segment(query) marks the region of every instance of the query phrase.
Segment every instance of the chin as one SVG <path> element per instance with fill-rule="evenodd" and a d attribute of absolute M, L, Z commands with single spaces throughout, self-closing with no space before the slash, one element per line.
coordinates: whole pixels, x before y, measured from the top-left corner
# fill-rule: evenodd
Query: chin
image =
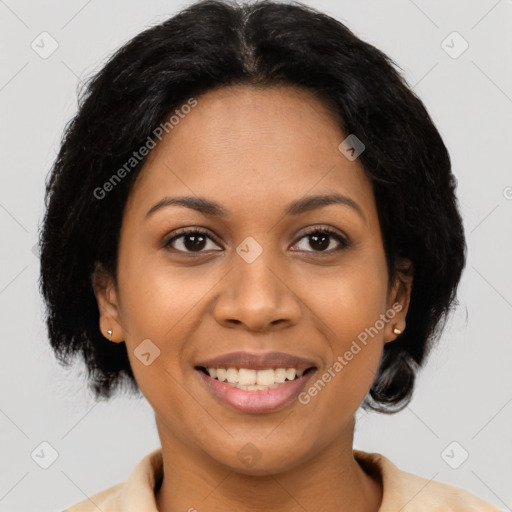
<path fill-rule="evenodd" d="M 216 461 L 236 473 L 251 476 L 267 476 L 279 474 L 292 470 L 304 463 L 307 458 L 306 454 L 297 453 L 297 444 L 293 443 L 294 448 L 287 450 L 280 450 L 270 444 L 259 448 L 249 442 L 236 451 L 235 459 L 233 453 L 230 449 L 229 453 L 217 454 L 217 456 L 209 455 Z"/>

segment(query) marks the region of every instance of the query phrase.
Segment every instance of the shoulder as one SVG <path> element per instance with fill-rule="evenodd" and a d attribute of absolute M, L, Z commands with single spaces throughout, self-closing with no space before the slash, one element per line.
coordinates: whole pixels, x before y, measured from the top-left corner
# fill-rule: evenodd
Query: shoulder
<path fill-rule="evenodd" d="M 155 500 L 155 488 L 161 481 L 163 474 L 163 467 L 162 450 L 160 448 L 148 454 L 138 463 L 129 475 L 126 480 L 93 495 L 64 510 L 63 512 L 96 512 L 100 511 L 105 512 L 158 512 Z"/>
<path fill-rule="evenodd" d="M 501 512 L 499 508 L 485 501 L 464 489 L 413 474 L 402 470 L 381 454 L 364 452 L 359 450 L 354 450 L 354 457 L 365 471 L 370 471 L 379 473 L 381 477 L 383 486 L 383 492 L 382 505 L 378 512 L 395 512 L 399 510 L 405 512 Z"/>
<path fill-rule="evenodd" d="M 92 496 L 87 498 L 64 510 L 63 512 L 97 512 L 98 509 L 103 511 L 116 510 L 116 507 L 119 502 L 125 483 L 123 482 L 97 493 Z"/>

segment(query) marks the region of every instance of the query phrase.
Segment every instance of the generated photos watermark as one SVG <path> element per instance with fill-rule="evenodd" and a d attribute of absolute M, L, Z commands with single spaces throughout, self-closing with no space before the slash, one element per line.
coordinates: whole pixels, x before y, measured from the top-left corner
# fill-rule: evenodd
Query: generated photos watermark
<path fill-rule="evenodd" d="M 197 100 L 192 97 L 171 115 L 166 122 L 160 124 L 146 140 L 142 146 L 137 151 L 133 151 L 132 156 L 100 187 L 95 188 L 93 192 L 94 197 L 99 200 L 105 198 L 107 194 L 115 188 L 115 186 L 141 162 L 157 144 L 155 139 L 162 140 L 164 133 L 170 133 L 191 111 L 198 104 Z"/>
<path fill-rule="evenodd" d="M 355 356 L 361 352 L 364 347 L 368 344 L 369 338 L 374 338 L 404 307 L 399 303 L 396 303 L 378 318 L 371 327 L 366 328 L 358 334 L 357 339 L 352 341 L 350 348 L 336 358 L 335 362 L 306 390 L 299 394 L 298 400 L 301 404 L 306 405 L 334 378 L 343 370 Z"/>

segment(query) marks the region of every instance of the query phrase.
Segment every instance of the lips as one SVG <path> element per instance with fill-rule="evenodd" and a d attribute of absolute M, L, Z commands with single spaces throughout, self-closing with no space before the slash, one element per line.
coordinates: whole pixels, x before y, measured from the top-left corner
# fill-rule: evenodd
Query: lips
<path fill-rule="evenodd" d="M 315 362 L 304 358 L 281 352 L 273 352 L 261 354 L 257 354 L 245 352 L 235 352 L 215 357 L 211 359 L 199 361 L 195 366 L 197 368 L 201 367 L 206 368 L 234 368 L 238 369 L 243 368 L 258 370 L 285 368 L 294 368 L 300 370 L 306 370 L 315 367 Z"/>
<path fill-rule="evenodd" d="M 279 352 L 260 354 L 253 354 L 246 352 L 235 352 L 199 362 L 195 368 L 202 381 L 210 393 L 224 404 L 239 411 L 247 413 L 269 413 L 281 409 L 295 400 L 317 368 L 314 362 L 301 357 Z M 275 383 L 268 386 L 260 385 L 251 385 L 247 386 L 234 383 L 237 379 L 229 379 L 233 382 L 219 380 L 215 375 L 221 368 L 224 374 L 225 370 L 235 376 L 248 374 L 249 378 L 255 374 L 275 373 L 276 376 L 281 374 L 283 369 L 287 369 L 288 376 L 283 379 L 277 379 Z"/>

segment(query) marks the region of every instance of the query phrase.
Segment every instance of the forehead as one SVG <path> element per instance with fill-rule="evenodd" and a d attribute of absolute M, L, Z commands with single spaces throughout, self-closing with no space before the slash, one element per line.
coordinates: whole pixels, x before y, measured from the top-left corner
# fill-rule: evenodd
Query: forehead
<path fill-rule="evenodd" d="M 269 87 L 233 86 L 210 91 L 196 98 L 197 105 L 186 114 L 182 113 L 177 122 L 150 153 L 132 191 L 131 197 L 132 207 L 145 211 L 164 195 L 194 195 L 211 198 L 249 209 L 261 206 L 261 201 L 265 201 L 265 207 L 290 202 L 298 197 L 314 193 L 341 192 L 371 209 L 373 200 L 371 184 L 358 160 L 350 161 L 337 148 L 346 137 L 335 117 L 324 103 L 311 92 L 287 86 Z"/>

